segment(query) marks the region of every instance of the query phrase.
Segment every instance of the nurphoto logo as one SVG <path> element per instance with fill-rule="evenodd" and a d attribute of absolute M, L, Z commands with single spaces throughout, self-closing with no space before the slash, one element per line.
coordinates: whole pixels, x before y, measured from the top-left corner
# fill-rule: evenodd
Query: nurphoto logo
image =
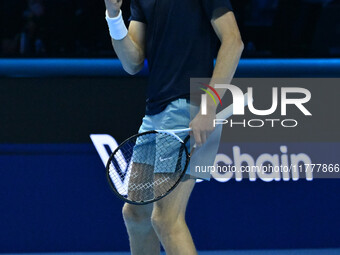
<path fill-rule="evenodd" d="M 247 98 L 245 98 L 241 89 L 235 85 L 227 84 L 216 84 L 214 89 L 210 86 L 204 84 L 207 88 L 212 90 L 222 105 L 220 96 L 215 89 L 225 89 L 231 92 L 233 100 L 233 115 L 245 115 L 245 105 L 249 105 L 247 107 L 252 114 L 258 116 L 269 116 L 276 112 L 280 107 L 280 116 L 287 116 L 287 105 L 293 105 L 299 109 L 304 116 L 312 116 L 312 113 L 303 105 L 311 101 L 311 93 L 308 89 L 297 87 L 281 87 L 283 88 L 273 87 L 272 90 L 271 107 L 268 109 L 256 109 L 253 102 L 256 101 L 253 97 L 253 87 L 247 87 Z M 230 125 L 230 127 L 238 126 L 258 128 L 262 127 L 266 125 L 271 125 L 273 128 L 278 122 L 283 127 L 289 128 L 298 126 L 298 121 L 295 119 L 275 119 L 268 118 L 264 119 L 254 119 L 244 120 L 240 122 L 234 122 L 231 118 L 230 120 L 218 119 L 214 119 L 214 126 L 219 125 Z M 207 93 L 201 95 L 201 111 L 202 115 L 207 115 L 207 96 L 209 95 L 217 106 L 217 102 L 212 93 L 206 89 L 200 88 Z M 291 94 L 299 94 L 299 98 L 292 98 Z M 280 97 L 281 99 L 279 103 L 279 89 L 280 91 Z M 256 100 L 263 100 L 262 97 Z"/>

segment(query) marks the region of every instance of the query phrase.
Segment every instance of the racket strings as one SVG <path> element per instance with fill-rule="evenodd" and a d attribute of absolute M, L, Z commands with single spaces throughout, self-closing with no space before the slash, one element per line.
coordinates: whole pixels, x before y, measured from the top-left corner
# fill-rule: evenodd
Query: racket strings
<path fill-rule="evenodd" d="M 187 164 L 188 157 L 186 152 L 185 145 L 173 136 L 168 133 L 147 133 L 131 138 L 120 146 L 111 157 L 109 171 L 109 175 L 111 183 L 116 191 L 126 199 L 135 202 L 142 202 L 154 200 L 167 194 L 179 181 L 182 176 Z"/>
<path fill-rule="evenodd" d="M 153 188 L 154 186 L 161 185 L 165 182 L 171 181 L 169 180 L 172 178 L 168 177 L 164 177 L 166 178 L 160 178 L 152 182 L 142 183 L 137 184 L 133 183 L 129 186 L 129 191 L 138 191 L 140 190 Z"/>

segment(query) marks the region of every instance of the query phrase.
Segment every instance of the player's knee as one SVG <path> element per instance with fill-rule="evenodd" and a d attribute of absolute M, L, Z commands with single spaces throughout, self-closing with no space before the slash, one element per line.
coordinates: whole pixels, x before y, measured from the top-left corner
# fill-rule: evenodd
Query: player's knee
<path fill-rule="evenodd" d="M 165 211 L 161 209 L 157 208 L 155 208 L 152 213 L 151 220 L 152 225 L 156 232 L 161 233 L 167 232 L 172 230 L 172 228 L 176 227 L 177 224 L 180 223 L 184 222 L 184 218 L 183 216 L 178 214 L 174 214 L 168 211 Z"/>
<path fill-rule="evenodd" d="M 166 228 L 168 224 L 167 223 L 166 219 L 165 219 L 158 213 L 153 212 L 151 217 L 151 221 L 153 228 L 157 231 L 155 232 L 159 232 L 164 228 Z"/>
<path fill-rule="evenodd" d="M 136 206 L 129 204 L 124 204 L 122 212 L 124 220 L 127 223 L 136 223 L 134 224 L 142 223 L 146 221 L 150 221 L 151 213 L 143 208 L 138 206 Z"/>

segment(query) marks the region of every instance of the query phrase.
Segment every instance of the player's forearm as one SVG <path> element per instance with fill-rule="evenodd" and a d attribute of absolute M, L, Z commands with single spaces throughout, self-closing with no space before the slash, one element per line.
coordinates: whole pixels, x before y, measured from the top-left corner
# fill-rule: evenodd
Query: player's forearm
<path fill-rule="evenodd" d="M 140 71 L 143 67 L 144 63 L 144 52 L 141 48 L 140 41 L 139 39 L 139 43 L 140 44 L 136 43 L 136 38 L 141 38 L 138 35 L 142 34 L 140 27 L 132 26 L 132 29 L 127 29 L 124 22 L 122 12 L 121 10 L 122 0 L 105 0 L 106 8 L 106 19 L 108 24 L 110 35 L 112 39 L 112 43 L 115 51 L 123 66 L 124 70 L 130 74 L 135 74 Z"/>
<path fill-rule="evenodd" d="M 221 46 L 219 50 L 211 82 L 212 87 L 216 83 L 220 83 L 229 84 L 233 78 L 241 56 L 243 51 L 244 46 L 240 36 L 234 35 L 222 40 Z M 212 100 L 208 96 L 208 107 L 215 111 L 217 107 Z M 226 91 L 226 89 L 216 89 L 221 98 L 222 98 Z"/>
<path fill-rule="evenodd" d="M 122 64 L 125 71 L 132 75 L 136 74 L 137 73 L 142 69 L 144 65 L 144 61 L 145 57 L 142 49 L 139 48 L 133 41 L 128 34 L 124 39 L 120 40 L 116 40 L 112 39 L 112 43 L 115 51 Z"/>

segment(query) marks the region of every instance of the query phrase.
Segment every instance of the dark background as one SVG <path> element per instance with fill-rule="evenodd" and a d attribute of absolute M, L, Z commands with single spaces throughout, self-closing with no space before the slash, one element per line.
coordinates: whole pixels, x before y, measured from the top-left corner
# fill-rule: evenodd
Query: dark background
<path fill-rule="evenodd" d="M 112 134 L 119 143 L 138 131 L 145 109 L 145 100 L 143 96 L 146 92 L 147 78 L 143 77 L 74 77 L 62 78 L 0 78 L 0 114 L 2 123 L 0 127 L 0 142 L 4 144 L 11 143 L 85 143 L 89 141 L 89 133 L 100 134 Z M 276 128 L 271 128 L 269 124 L 262 128 L 244 128 L 239 125 L 235 128 L 224 127 L 228 133 L 225 142 L 340 142 L 338 110 L 340 105 L 337 99 L 340 91 L 338 85 L 339 79 L 326 79 L 318 78 L 308 79 L 262 78 L 253 79 L 239 78 L 233 80 L 232 84 L 238 85 L 246 94 L 247 87 L 253 87 L 254 93 L 254 106 L 258 109 L 269 109 L 272 102 L 272 87 L 278 86 L 279 101 L 277 111 L 269 116 L 258 116 L 251 114 L 248 109 L 245 116 L 233 116 L 232 120 L 240 122 L 244 119 L 248 120 L 253 119 L 296 119 L 300 124 L 295 128 L 284 128 L 276 123 Z M 281 116 L 281 99 L 280 92 L 282 87 L 299 87 L 306 88 L 312 93 L 312 99 L 304 105 L 312 114 L 312 116 L 306 116 L 294 106 L 287 105 L 287 116 Z M 229 105 L 232 100 L 231 93 L 227 93 L 223 99 L 224 105 Z M 300 98 L 300 94 L 289 94 L 288 98 Z"/>
<path fill-rule="evenodd" d="M 71 57 L 97 58 L 116 57 L 111 45 L 104 14 L 104 1 L 84 0 L 0 0 L 0 57 Z M 280 58 L 307 58 L 316 57 L 331 58 L 340 56 L 340 34 L 339 22 L 340 0 L 231 0 L 245 45 L 243 57 Z M 122 9 L 126 23 L 130 15 L 130 0 L 124 0 Z"/>

